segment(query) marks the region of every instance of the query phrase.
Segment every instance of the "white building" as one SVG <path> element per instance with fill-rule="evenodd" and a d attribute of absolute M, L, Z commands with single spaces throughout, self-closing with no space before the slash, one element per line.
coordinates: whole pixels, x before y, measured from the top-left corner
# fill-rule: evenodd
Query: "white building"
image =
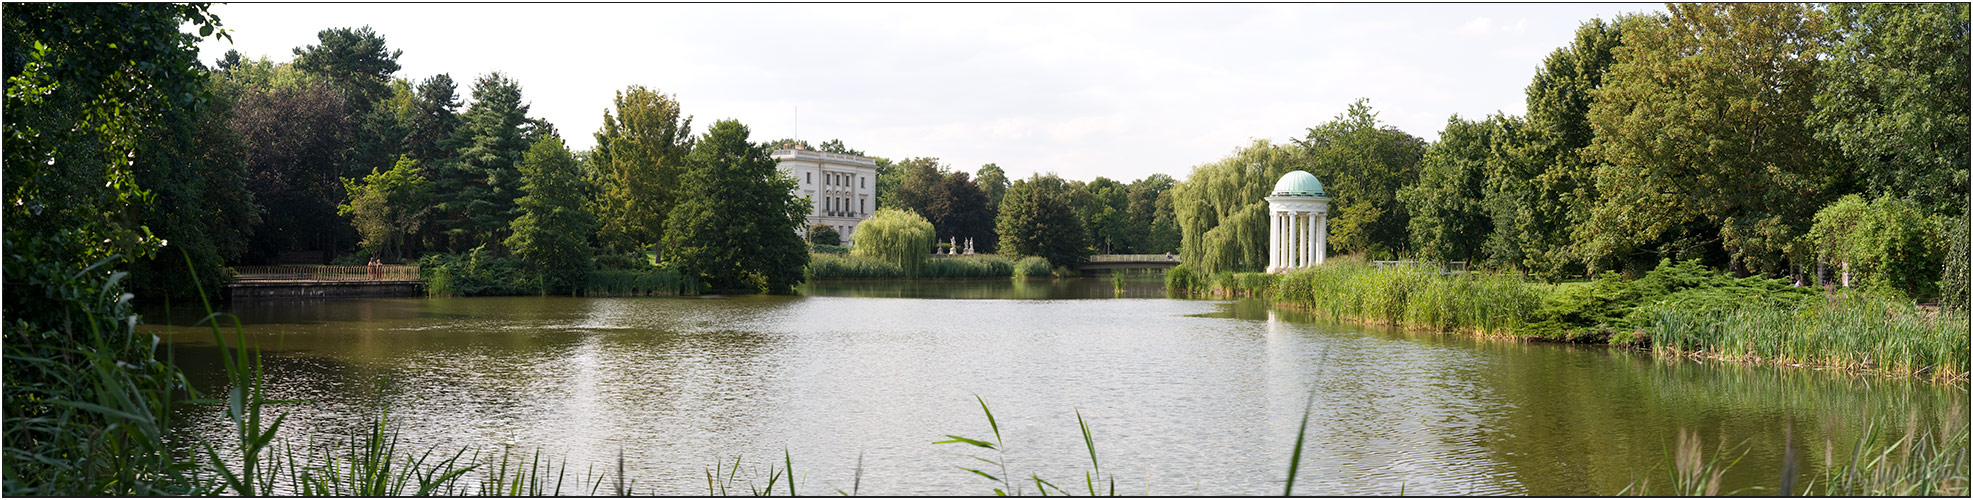
<path fill-rule="evenodd" d="M 808 226 L 825 225 L 834 228 L 841 236 L 844 244 L 848 244 L 856 226 L 874 211 L 876 202 L 875 189 L 877 169 L 874 159 L 853 155 L 783 148 L 770 153 L 780 171 L 796 180 L 795 196 L 810 199 L 812 209 L 801 232 L 805 238 Z"/>

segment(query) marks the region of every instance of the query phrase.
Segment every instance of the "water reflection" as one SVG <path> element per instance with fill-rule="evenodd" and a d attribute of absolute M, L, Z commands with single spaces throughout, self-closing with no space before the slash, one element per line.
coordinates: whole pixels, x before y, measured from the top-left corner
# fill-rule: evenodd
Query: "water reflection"
<path fill-rule="evenodd" d="M 1277 493 L 1304 410 L 1313 401 L 1298 493 L 1337 495 L 1448 494 L 1602 495 L 1616 492 L 1640 474 L 1657 474 L 1679 427 L 1699 431 L 1709 444 L 1747 442 L 1749 457 L 1728 479 L 1728 488 L 1774 483 L 1785 422 L 1802 449 L 1822 449 L 1825 437 L 1842 450 L 1865 416 L 1937 415 L 1966 404 L 1966 391 L 1901 381 L 1841 377 L 1809 371 L 1662 361 L 1621 350 L 1476 339 L 1330 323 L 1255 301 L 1165 300 L 1156 280 L 1138 277 L 1118 292 L 1110 279 L 815 283 L 797 297 L 379 299 L 234 305 L 254 343 L 266 349 L 272 395 L 312 401 L 288 406 L 290 435 L 345 436 L 387 404 L 409 448 L 475 446 L 542 452 L 572 464 L 613 466 L 619 451 L 632 478 L 665 494 L 701 494 L 705 466 L 741 454 L 753 465 L 791 453 L 805 493 L 848 489 L 860 453 L 863 457 L 862 492 L 881 494 L 989 494 L 985 481 L 953 468 L 968 461 L 930 443 L 948 434 L 990 435 L 973 395 L 986 397 L 1000 423 L 1012 471 L 1066 482 L 1088 468 L 1075 411 L 1089 420 L 1106 473 L 1116 473 L 1121 490 L 1133 493 L 1243 495 Z M 196 386 L 222 387 L 209 330 L 151 326 L 166 335 Z M 221 439 L 228 429 L 213 410 L 189 413 L 181 431 Z M 1811 472 L 1820 459 L 1799 452 Z"/>

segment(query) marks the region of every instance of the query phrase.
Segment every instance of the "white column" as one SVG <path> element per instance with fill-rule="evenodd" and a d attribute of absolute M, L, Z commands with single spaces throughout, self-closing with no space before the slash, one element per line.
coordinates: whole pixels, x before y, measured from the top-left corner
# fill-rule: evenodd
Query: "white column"
<path fill-rule="evenodd" d="M 1326 237 L 1327 233 L 1326 228 L 1326 210 L 1318 218 L 1316 229 L 1317 258 L 1316 263 L 1321 264 L 1326 263 Z"/>
<path fill-rule="evenodd" d="M 1266 271 L 1271 273 L 1280 267 L 1280 244 L 1281 222 L 1279 213 L 1270 211 L 1269 216 L 1270 223 L 1269 244 L 1269 259 Z"/>
<path fill-rule="evenodd" d="M 1305 245 L 1309 250 L 1309 255 L 1305 260 L 1305 266 L 1312 266 L 1318 261 L 1315 255 L 1318 250 L 1315 244 L 1315 236 L 1314 227 L 1316 224 L 1316 217 L 1314 212 L 1310 210 L 1302 223 Z"/>
<path fill-rule="evenodd" d="M 1300 222 L 1299 224 L 1301 214 L 1297 211 L 1292 213 L 1290 221 L 1291 246 L 1295 249 L 1294 256 L 1290 266 L 1296 268 L 1302 267 L 1303 260 L 1307 250 L 1301 245 Z"/>

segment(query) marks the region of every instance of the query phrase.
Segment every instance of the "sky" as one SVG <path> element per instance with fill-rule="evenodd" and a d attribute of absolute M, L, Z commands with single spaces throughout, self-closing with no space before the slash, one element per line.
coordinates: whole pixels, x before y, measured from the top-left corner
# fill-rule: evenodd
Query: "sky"
<path fill-rule="evenodd" d="M 1044 172 L 1086 181 L 1101 175 L 1125 182 L 1159 172 L 1183 180 L 1195 166 L 1216 161 L 1259 138 L 1283 143 L 1339 115 L 1355 100 L 1364 97 L 1383 123 L 1434 141 L 1450 116 L 1523 115 L 1525 90 L 1546 55 L 1568 44 L 1582 21 L 1637 12 L 1662 12 L 1660 4 L 1072 4 L 725 4 L 220 4 L 212 8 L 234 39 L 202 42 L 200 58 L 210 63 L 230 49 L 279 62 L 292 61 L 292 49 L 317 43 L 316 33 L 326 28 L 370 26 L 401 52 L 399 77 L 417 80 L 440 73 L 450 74 L 469 103 L 471 81 L 496 70 L 521 84 L 530 113 L 554 123 L 573 149 L 588 149 L 616 92 L 636 84 L 676 96 L 698 134 L 720 119 L 735 119 L 748 126 L 756 143 L 796 136 L 814 145 L 833 138 L 876 157 L 931 157 L 964 172 L 995 162 L 1013 179 Z"/>

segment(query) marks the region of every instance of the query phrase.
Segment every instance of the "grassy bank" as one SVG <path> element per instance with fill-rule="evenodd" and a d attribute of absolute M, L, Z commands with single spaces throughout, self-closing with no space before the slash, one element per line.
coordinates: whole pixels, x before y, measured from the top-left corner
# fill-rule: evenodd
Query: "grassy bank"
<path fill-rule="evenodd" d="M 1967 312 L 1920 309 L 1904 299 L 1846 291 L 1830 292 L 1757 277 L 1733 278 L 1692 263 L 1667 263 L 1633 281 L 1610 274 L 1590 282 L 1555 285 L 1528 281 L 1516 276 L 1481 272 L 1446 276 L 1429 267 L 1405 266 L 1379 269 L 1357 258 L 1335 258 L 1327 265 L 1276 275 L 1261 273 L 1226 273 L 1201 277 L 1179 268 L 1166 276 L 1172 293 L 1198 296 L 1267 298 L 1282 306 L 1303 309 L 1331 319 L 1427 330 L 1645 348 L 1666 356 L 1704 357 L 1756 363 L 1818 366 L 1919 377 L 1944 382 L 1967 380 L 1969 359 Z"/>

